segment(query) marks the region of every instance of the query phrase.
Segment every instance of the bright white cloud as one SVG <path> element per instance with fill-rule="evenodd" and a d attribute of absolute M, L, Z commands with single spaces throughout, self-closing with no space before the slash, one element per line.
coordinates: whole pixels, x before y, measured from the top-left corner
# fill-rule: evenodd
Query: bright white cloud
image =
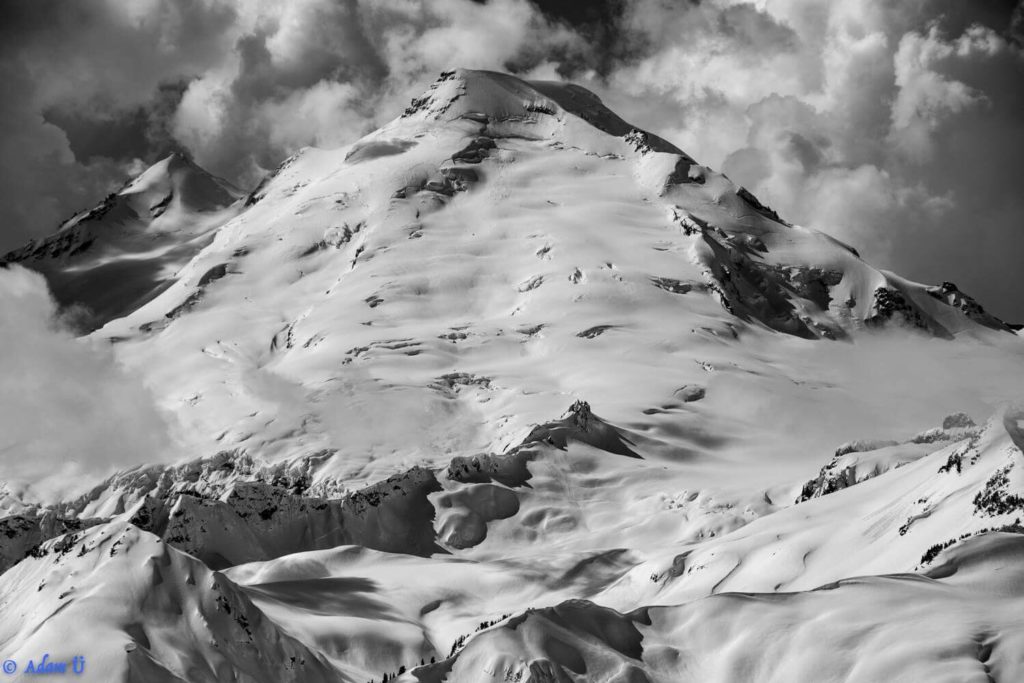
<path fill-rule="evenodd" d="M 916 161 L 925 161 L 932 154 L 932 137 L 944 121 L 970 107 L 985 102 L 984 95 L 962 82 L 945 76 L 935 68 L 943 61 L 962 54 L 956 44 L 943 40 L 936 26 L 932 26 L 926 36 L 913 32 L 903 35 L 894 58 L 897 94 L 892 106 L 892 127 L 889 134 L 889 142 Z M 964 51 L 969 54 L 971 40 L 966 35 L 956 42 L 968 41 Z"/>
<path fill-rule="evenodd" d="M 14 265 L 0 271 L 0 398 L 0 481 L 13 492 L 24 492 L 27 499 L 49 499 L 83 491 L 114 470 L 165 458 L 171 448 L 167 428 L 148 391 L 116 364 L 110 351 L 74 337 L 62 327 L 42 276 Z"/>
<path fill-rule="evenodd" d="M 697 4 L 637 0 L 628 4 L 625 25 L 637 33 L 634 42 L 653 46 L 638 59 L 615 70 L 607 83 L 591 83 L 624 117 L 663 134 L 698 159 L 725 171 L 791 220 L 833 231 L 879 265 L 925 281 L 955 280 L 1005 315 L 1024 318 L 1024 303 L 1005 282 L 1015 277 L 1015 291 L 1024 289 L 1024 275 L 1003 272 L 1002 281 L 993 281 L 991 263 L 1002 262 L 1007 245 L 1020 243 L 1019 218 L 1008 220 L 1022 205 L 1009 179 L 1024 172 L 1024 163 L 1001 150 L 1024 138 L 1020 82 L 1024 82 L 1024 57 L 1019 46 L 993 28 L 975 22 L 990 15 L 941 0 L 915 0 L 898 3 L 869 0 L 743 2 L 739 0 L 711 0 Z"/>

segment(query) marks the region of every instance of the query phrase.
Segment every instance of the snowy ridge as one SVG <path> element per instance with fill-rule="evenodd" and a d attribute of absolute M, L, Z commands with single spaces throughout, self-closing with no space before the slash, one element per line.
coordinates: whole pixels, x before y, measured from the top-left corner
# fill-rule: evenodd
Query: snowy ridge
<path fill-rule="evenodd" d="M 968 415 L 960 413 L 945 417 L 942 427 L 925 431 L 902 443 L 891 440 L 858 440 L 841 445 L 836 451 L 831 461 L 823 467 L 818 477 L 805 483 L 798 502 L 828 494 L 881 474 L 890 469 L 905 465 L 934 451 L 935 443 L 958 443 L 966 440 L 972 447 L 976 445 L 982 432 Z"/>
<path fill-rule="evenodd" d="M 480 544 L 452 542 L 450 517 L 478 513 L 503 490 L 519 501 L 505 523 L 482 517 L 488 535 L 499 534 L 488 548 L 459 560 L 402 553 L 389 556 L 349 545 L 244 565 L 227 572 L 243 589 L 213 578 L 205 601 L 221 613 L 244 615 L 244 620 L 210 622 L 229 633 L 240 627 L 251 642 L 250 624 L 291 633 L 307 650 L 265 655 L 312 660 L 315 652 L 352 677 L 404 663 L 416 680 L 476 680 L 481 671 L 522 680 L 566 680 L 587 670 L 597 680 L 615 680 L 626 668 L 654 680 L 679 680 L 681 662 L 668 651 L 694 639 L 677 631 L 681 622 L 705 628 L 731 616 L 735 607 L 695 599 L 709 594 L 765 608 L 743 619 L 751 639 L 777 627 L 777 619 L 794 625 L 824 611 L 835 638 L 846 638 L 852 624 L 881 631 L 895 626 L 859 601 L 889 601 L 895 594 L 907 598 L 907 621 L 942 601 L 941 619 L 962 619 L 960 604 L 971 604 L 974 616 L 944 636 L 959 647 L 977 641 L 985 656 L 965 650 L 965 663 L 976 657 L 997 671 L 1013 671 L 1012 646 L 993 636 L 993 629 L 1011 628 L 1015 612 L 1005 600 L 1019 586 L 1020 536 L 986 534 L 985 529 L 1019 528 L 1024 505 L 1007 500 L 1009 491 L 1021 491 L 1022 455 L 1015 444 L 1018 415 L 990 422 L 983 431 L 874 479 L 789 509 L 766 507 L 746 519 L 733 517 L 733 505 L 714 505 L 701 494 L 692 506 L 665 509 L 669 515 L 700 513 L 702 532 L 680 542 L 665 560 L 663 524 L 649 519 L 652 528 L 632 539 L 632 549 L 587 553 L 595 535 L 622 539 L 626 527 L 610 528 L 604 511 L 626 502 L 584 492 L 588 458 L 617 456 L 571 436 L 561 446 L 533 440 L 507 454 L 453 462 L 433 503 L 441 513 L 434 525 L 452 552 Z M 114 570 L 107 565 L 82 565 L 89 558 L 128 552 L 143 540 L 150 545 L 161 541 L 137 528 L 148 523 L 136 518 L 131 526 L 120 520 L 44 543 L 2 578 L 8 605 L 30 580 L 67 598 Z M 152 670 L 186 671 L 179 658 L 153 643 L 151 607 L 141 622 L 116 638 L 129 653 L 139 650 Z M 996 543 L 1005 566 L 1018 568 L 994 584 L 976 568 L 951 570 L 948 558 Z M 696 680 L 730 680 L 741 663 L 721 665 L 712 640 L 690 652 L 685 671 Z M 185 585 L 208 585 L 196 576 L 218 577 L 190 558 L 187 567 L 169 566 Z M 920 580 L 903 575 L 922 566 L 929 576 L 956 581 L 917 593 Z M 385 601 L 369 612 L 352 612 L 357 594 L 382 592 Z M 537 543 L 570 549 L 558 537 L 569 538 L 579 549 L 564 556 L 535 557 Z M 913 556 L 949 535 L 962 539 L 953 548 L 919 559 Z M 184 525 L 168 545 L 194 543 L 198 526 Z M 930 670 L 927 657 L 902 657 L 899 663 L 909 671 Z M 530 564 L 486 561 L 500 547 L 502 556 L 532 557 Z M 383 605 L 398 607 L 409 616 L 378 633 L 390 619 Z M 50 562 L 75 568 L 73 585 L 57 569 L 39 573 Z M 342 590 L 353 598 L 314 604 L 315 596 Z M 799 591 L 838 582 L 821 600 Z M 762 562 L 771 547 L 776 555 L 803 554 L 802 565 L 794 558 Z M 896 638 L 892 645 L 899 653 L 925 644 Z M 549 475 L 552 464 L 567 456 L 578 464 Z M 616 612 L 637 604 L 680 606 L 643 608 L 624 617 Z M 480 586 L 504 587 L 478 605 Z M 829 665 L 844 670 L 857 664 L 853 654 Z M 893 573 L 893 578 L 847 581 L 845 577 Z M 902 549 L 880 558 L 872 544 Z M 197 489 L 218 476 L 205 466 Z M 414 526 L 418 517 L 400 512 L 395 520 Z M 528 520 L 542 509 L 547 519 L 542 528 Z M 274 511 L 278 521 L 295 515 L 293 508 Z M 961 473 L 945 467 L 959 456 L 964 463 Z M 489 620 L 481 634 L 472 626 L 474 617 Z M 131 655 L 126 680 L 139 680 Z M 984 564 L 991 551 L 973 556 L 970 565 Z M 277 500 L 265 497 L 246 501 L 258 507 Z M 820 660 L 797 659 L 798 672 Z M 567 485 L 578 490 L 573 501 L 563 499 Z M 521 601 L 527 596 L 533 609 L 521 615 Z M 343 633 L 348 645 L 340 650 L 333 640 Z M 843 596 L 848 589 L 861 593 L 851 603 Z M 229 552 L 233 543 L 222 541 L 213 547 Z M 574 422 L 583 411 L 577 406 L 567 419 Z M 448 567 L 438 575 L 428 570 L 434 564 Z M 426 572 L 409 587 L 404 583 L 418 572 Z M 450 573 L 457 570 L 463 578 L 453 586 Z M 417 668 L 417 662 L 432 658 L 438 663 Z M 62 618 L 44 624 L 44 631 L 64 622 Z M 646 575 L 665 562 L 667 571 Z M 188 657 L 216 658 L 204 651 Z M 855 553 L 859 538 L 869 542 Z M 788 575 L 783 594 L 778 583 Z M 889 513 L 906 509 L 908 517 Z"/>
<path fill-rule="evenodd" d="M 6 254 L 1 263 L 17 263 L 41 272 L 46 276 L 54 296 L 62 306 L 71 307 L 74 324 L 85 331 L 90 331 L 110 320 L 130 312 L 165 288 L 177 270 L 208 244 L 214 232 L 238 211 L 233 207 L 242 193 L 222 179 L 211 176 L 186 157 L 175 153 L 158 162 L 93 208 L 71 217 L 50 237 Z"/>
<path fill-rule="evenodd" d="M 645 608 L 624 614 L 584 601 L 571 601 L 523 615 L 473 638 L 456 657 L 440 666 L 417 668 L 409 680 L 455 682 L 481 680 L 512 681 L 652 681 L 819 680 L 823 677 L 864 683 L 892 676 L 913 680 L 973 679 L 1002 680 L 1015 677 L 1021 663 L 1016 654 L 1024 643 L 1015 611 L 1021 604 L 1015 598 L 1022 581 L 1020 565 L 1024 536 L 997 534 L 967 543 L 927 577 L 899 575 L 851 579 L 802 593 L 725 593 L 682 605 Z M 991 571 L 1002 573 L 993 581 Z"/>
<path fill-rule="evenodd" d="M 230 580 L 131 524 L 114 523 L 47 542 L 32 556 L 3 575 L 5 592 L 0 604 L 6 617 L 0 627 L 0 639 L 8 656 L 26 663 L 39 652 L 48 652 L 54 661 L 69 661 L 75 654 L 88 653 L 86 677 L 90 680 L 219 681 L 230 675 L 246 681 L 336 681 L 336 674 L 324 660 L 281 631 Z M 54 611 L 39 611 L 40 602 L 54 605 Z M 59 644 L 49 638 L 54 631 L 63 634 Z"/>

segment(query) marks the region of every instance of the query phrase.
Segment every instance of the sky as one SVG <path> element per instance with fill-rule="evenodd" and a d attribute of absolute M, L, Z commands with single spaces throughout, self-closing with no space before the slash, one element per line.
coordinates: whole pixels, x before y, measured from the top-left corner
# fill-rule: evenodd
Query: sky
<path fill-rule="evenodd" d="M 88 206 L 173 149 L 185 152 L 210 171 L 246 188 L 303 145 L 330 147 L 350 142 L 398 115 L 442 70 L 457 67 L 497 69 L 526 77 L 574 81 L 594 91 L 620 116 L 677 144 L 697 159 L 749 188 L 792 222 L 816 227 L 852 244 L 873 264 L 927 284 L 953 281 L 1004 320 L 1024 322 L 1024 40 L 1024 3 L 999 0 L 611 0 L 584 2 L 541 0 L 295 0 L 287 3 L 264 0 L 13 0 L 0 6 L 0 253 L 53 231 L 61 220 Z"/>

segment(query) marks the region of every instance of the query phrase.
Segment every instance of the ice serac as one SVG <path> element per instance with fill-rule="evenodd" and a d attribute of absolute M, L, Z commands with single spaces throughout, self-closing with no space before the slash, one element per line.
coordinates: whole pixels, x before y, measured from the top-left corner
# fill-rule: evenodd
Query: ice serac
<path fill-rule="evenodd" d="M 85 588 L 110 596 L 102 575 L 124 577 L 136 603 L 92 612 L 107 636 L 101 649 L 115 679 L 222 680 L 261 680 L 231 643 L 256 643 L 265 669 L 313 681 L 325 671 L 343 680 L 460 681 L 727 681 L 780 675 L 789 680 L 928 680 L 948 664 L 950 680 L 1020 679 L 1019 538 L 1024 510 L 1024 416 L 1001 405 L 1019 399 L 1024 353 L 1020 337 L 949 282 L 932 288 L 873 267 L 854 248 L 812 228 L 792 224 L 751 193 L 664 140 L 625 122 L 582 87 L 458 69 L 445 73 L 399 117 L 348 146 L 298 151 L 245 197 L 178 157 L 157 165 L 111 198 L 105 214 L 78 216 L 47 244 L 22 253 L 61 290 L 72 287 L 97 314 L 90 340 L 103 342 L 153 393 L 191 462 L 154 462 L 161 454 L 140 454 L 140 466 L 87 485 L 73 500 L 3 503 L 11 513 L 0 524 L 0 609 L 27 609 L 18 591 L 40 585 L 54 562 L 79 562 L 35 595 L 40 618 L 22 630 L 0 619 L 0 647 L 57 641 L 65 620 L 83 615 Z M 203 637 L 190 641 L 169 614 L 190 600 L 189 623 Z M 122 534 L 139 552 L 108 556 Z M 84 599 L 62 608 L 71 583 Z"/>
<path fill-rule="evenodd" d="M 172 281 L 176 272 L 209 243 L 215 230 L 238 211 L 232 208 L 242 193 L 225 180 L 210 175 L 181 153 L 174 153 L 158 162 L 91 209 L 76 214 L 63 223 L 54 234 L 6 254 L 3 263 L 16 263 L 44 274 L 56 300 L 65 310 L 65 315 L 81 330 L 90 331 L 113 319 L 129 313 L 157 294 Z"/>

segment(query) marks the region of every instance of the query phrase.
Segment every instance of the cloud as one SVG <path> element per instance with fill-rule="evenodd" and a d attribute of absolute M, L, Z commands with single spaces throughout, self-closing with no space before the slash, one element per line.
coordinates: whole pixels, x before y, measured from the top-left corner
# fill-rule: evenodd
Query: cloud
<path fill-rule="evenodd" d="M 367 3 L 310 0 L 282 5 L 277 13 L 266 13 L 250 19 L 252 29 L 242 31 L 229 58 L 190 83 L 174 119 L 175 137 L 191 150 L 200 164 L 219 174 L 251 183 L 302 145 L 335 145 L 355 139 L 399 114 L 412 94 L 425 86 L 440 71 L 455 65 L 504 70 L 514 61 L 522 69 L 532 68 L 552 51 L 567 51 L 583 45 L 576 33 L 547 21 L 527 0 L 495 0 L 484 5 L 468 0 L 439 0 L 425 4 L 395 0 Z"/>
<path fill-rule="evenodd" d="M 105 121 L 115 130 L 126 118 L 137 116 L 139 108 L 161 105 L 161 85 L 204 70 L 222 49 L 219 33 L 235 19 L 234 9 L 224 4 L 187 0 L 180 2 L 125 3 L 96 1 L 69 4 L 53 0 L 40 0 L 30 3 L 4 3 L 0 10 L 0 78 L 4 83 L 4 96 L 0 101 L 0 177 L 5 178 L 0 190 L 0 249 L 13 248 L 31 237 L 47 233 L 76 210 L 92 205 L 113 187 L 122 183 L 135 155 L 104 156 L 93 149 L 77 157 L 66 130 L 55 125 L 54 120 Z M 89 126 L 82 135 L 91 135 Z"/>
<path fill-rule="evenodd" d="M 985 40 L 984 31 L 977 31 L 982 27 L 972 27 L 972 38 L 965 34 L 956 44 L 942 40 L 937 26 L 933 25 L 926 36 L 912 32 L 903 35 L 894 58 L 897 94 L 892 106 L 892 125 L 887 139 L 902 152 L 919 162 L 924 161 L 932 154 L 932 138 L 945 120 L 987 100 L 982 93 L 960 81 L 946 77 L 935 67 L 956 55 L 969 54 L 974 37 Z"/>
<path fill-rule="evenodd" d="M 1024 271 L 1011 265 L 1006 254 L 1024 247 L 1020 221 L 1024 203 L 1013 179 L 1024 175 L 1024 146 L 1024 54 L 1021 47 L 1022 5 L 1003 2 L 956 3 L 944 0 L 916 0 L 912 2 L 779 0 L 768 4 L 725 0 L 685 3 L 637 0 L 629 4 L 623 21 L 633 42 L 650 45 L 646 53 L 590 83 L 623 117 L 664 134 L 702 162 L 720 168 L 793 221 L 823 229 L 854 245 L 874 264 L 929 283 L 952 279 L 1004 318 L 1024 320 Z"/>
<path fill-rule="evenodd" d="M 0 396 L 0 486 L 31 500 L 47 501 L 83 491 L 117 469 L 164 459 L 174 450 L 165 423 L 148 391 L 116 364 L 109 350 L 73 337 L 55 317 L 56 311 L 42 276 L 14 265 L 0 270 Z"/>

